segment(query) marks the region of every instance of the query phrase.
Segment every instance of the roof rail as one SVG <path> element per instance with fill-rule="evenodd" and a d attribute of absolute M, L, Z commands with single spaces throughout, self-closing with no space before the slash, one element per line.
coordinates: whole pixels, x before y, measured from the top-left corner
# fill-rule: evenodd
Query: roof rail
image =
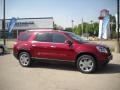
<path fill-rule="evenodd" d="M 53 31 L 53 29 L 37 29 L 33 30 L 25 30 L 29 32 L 30 31 Z"/>

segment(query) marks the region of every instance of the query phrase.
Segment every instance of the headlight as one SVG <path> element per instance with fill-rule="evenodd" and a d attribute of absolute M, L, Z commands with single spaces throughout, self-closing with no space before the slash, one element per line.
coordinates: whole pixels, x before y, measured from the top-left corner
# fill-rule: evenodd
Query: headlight
<path fill-rule="evenodd" d="M 99 52 L 108 53 L 106 48 L 102 46 L 96 46 L 96 47 Z"/>

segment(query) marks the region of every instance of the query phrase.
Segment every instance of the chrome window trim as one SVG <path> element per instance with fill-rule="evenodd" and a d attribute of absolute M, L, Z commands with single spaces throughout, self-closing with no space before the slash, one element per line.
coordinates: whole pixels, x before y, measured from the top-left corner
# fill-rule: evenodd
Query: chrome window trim
<path fill-rule="evenodd" d="M 31 57 L 33 59 L 45 60 L 56 61 L 62 61 L 71 62 L 75 62 L 75 60 L 67 60 L 55 59 L 43 58 Z"/>

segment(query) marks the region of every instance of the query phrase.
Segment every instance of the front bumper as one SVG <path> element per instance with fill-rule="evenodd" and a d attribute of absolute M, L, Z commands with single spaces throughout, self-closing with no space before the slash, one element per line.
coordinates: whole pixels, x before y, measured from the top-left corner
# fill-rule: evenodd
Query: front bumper
<path fill-rule="evenodd" d="M 98 64 L 98 67 L 104 66 L 108 64 L 113 58 L 113 55 L 111 53 L 108 57 L 103 60 L 99 60 L 97 64 Z"/>
<path fill-rule="evenodd" d="M 111 55 L 107 57 L 109 58 L 107 58 L 109 61 L 113 59 L 113 55 L 111 54 Z"/>

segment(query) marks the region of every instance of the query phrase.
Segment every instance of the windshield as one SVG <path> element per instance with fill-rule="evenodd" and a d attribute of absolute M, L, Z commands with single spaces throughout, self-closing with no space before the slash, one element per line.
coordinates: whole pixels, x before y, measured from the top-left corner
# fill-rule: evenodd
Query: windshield
<path fill-rule="evenodd" d="M 73 39 L 81 43 L 85 43 L 88 42 L 87 38 L 83 37 L 80 37 L 80 36 L 73 33 L 68 33 L 70 32 L 66 33 Z"/>

